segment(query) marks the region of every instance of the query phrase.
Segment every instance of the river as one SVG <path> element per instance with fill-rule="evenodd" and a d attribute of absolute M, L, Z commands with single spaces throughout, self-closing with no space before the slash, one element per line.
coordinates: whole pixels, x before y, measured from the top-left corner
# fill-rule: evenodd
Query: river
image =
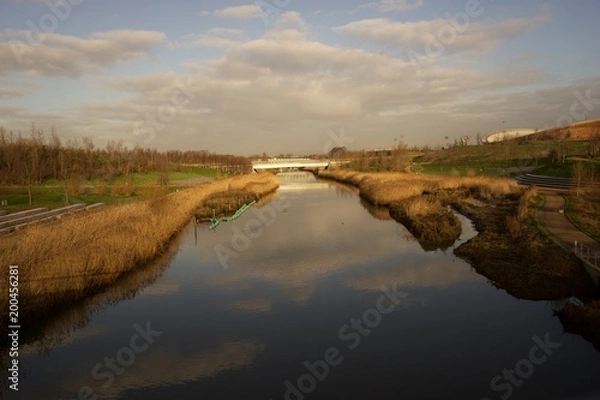
<path fill-rule="evenodd" d="M 3 388 L 5 399 L 248 399 L 267 400 L 290 399 L 596 399 L 600 398 L 600 352 L 581 337 L 566 333 L 555 314 L 556 302 L 518 300 L 487 281 L 450 250 L 426 253 L 402 226 L 388 217 L 386 211 L 363 204 L 353 188 L 316 180 L 306 173 L 280 174 L 281 188 L 235 221 L 222 224 L 211 232 L 206 225 L 191 223 L 158 261 L 128 276 L 107 291 L 83 301 L 29 329 L 37 332 L 37 339 L 21 347 L 19 393 Z M 477 234 L 463 217 L 463 233 L 456 246 Z"/>

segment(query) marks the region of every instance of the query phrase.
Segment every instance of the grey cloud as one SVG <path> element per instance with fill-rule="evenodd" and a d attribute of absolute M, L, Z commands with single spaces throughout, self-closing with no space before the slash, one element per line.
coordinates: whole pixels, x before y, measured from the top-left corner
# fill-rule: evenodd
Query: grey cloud
<path fill-rule="evenodd" d="M 174 85 L 178 77 L 174 72 L 164 72 L 162 73 L 156 73 L 139 76 L 134 76 L 116 80 L 110 84 L 114 89 L 119 90 L 142 92 L 154 91 L 162 89 L 166 87 Z"/>
<path fill-rule="evenodd" d="M 27 91 L 22 89 L 13 88 L 5 87 L 0 86 L 0 98 L 4 98 L 17 97 L 22 96 L 27 93 Z"/>

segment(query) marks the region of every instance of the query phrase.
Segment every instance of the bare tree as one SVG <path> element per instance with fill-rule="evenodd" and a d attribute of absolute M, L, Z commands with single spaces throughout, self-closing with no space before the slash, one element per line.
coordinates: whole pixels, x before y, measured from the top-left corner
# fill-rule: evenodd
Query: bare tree
<path fill-rule="evenodd" d="M 392 170 L 400 172 L 404 171 L 407 163 L 407 146 L 400 140 L 397 145 L 392 149 Z"/>
<path fill-rule="evenodd" d="M 22 153 L 20 166 L 21 178 L 22 182 L 27 188 L 29 205 L 33 204 L 32 188 L 35 183 L 37 183 L 39 174 L 39 158 L 40 144 L 43 143 L 43 131 L 34 124 L 36 123 L 32 123 L 30 129 L 30 140 L 21 139 L 20 142 Z"/>
<path fill-rule="evenodd" d="M 582 161 L 578 160 L 573 164 L 572 171 L 572 180 L 575 186 L 576 196 L 579 197 L 581 193 L 586 171 Z"/>

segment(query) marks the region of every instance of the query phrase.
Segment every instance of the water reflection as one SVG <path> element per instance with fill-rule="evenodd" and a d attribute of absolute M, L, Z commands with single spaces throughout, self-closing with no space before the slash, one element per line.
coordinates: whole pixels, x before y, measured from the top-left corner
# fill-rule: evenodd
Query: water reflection
<path fill-rule="evenodd" d="M 127 372 L 116 378 L 112 384 L 103 386 L 109 382 L 107 378 L 99 379 L 90 379 L 91 371 L 72 370 L 67 379 L 57 383 L 63 393 L 76 393 L 82 387 L 90 387 L 98 397 L 109 399 L 119 399 L 128 391 L 134 391 L 138 389 L 148 389 L 173 385 L 181 385 L 186 383 L 209 378 L 228 371 L 242 369 L 253 364 L 265 347 L 258 342 L 251 341 L 226 341 L 209 348 L 192 350 L 178 345 L 174 343 L 164 344 L 157 349 L 139 355 L 139 362 L 135 362 L 127 368 Z M 105 373 L 110 370 L 106 368 L 100 373 Z"/>
<path fill-rule="evenodd" d="M 368 211 L 370 215 L 374 217 L 375 219 L 383 221 L 392 220 L 392 219 L 389 213 L 389 208 L 385 207 L 377 206 L 362 198 L 360 198 L 360 204 Z"/>
<path fill-rule="evenodd" d="M 95 327 L 91 329 L 83 330 L 90 322 L 95 314 L 107 307 L 138 296 L 166 295 L 176 293 L 178 289 L 178 284 L 171 282 L 162 282 L 153 286 L 153 284 L 170 264 L 184 235 L 179 235 L 174 240 L 172 245 L 154 261 L 145 267 L 136 269 L 122 277 L 109 287 L 69 306 L 55 311 L 52 316 L 39 321 L 37 325 L 30 325 L 24 332 L 29 335 L 21 340 L 22 345 L 21 354 L 47 353 L 56 348 L 70 345 L 78 341 L 105 334 L 108 328 L 104 327 Z"/>

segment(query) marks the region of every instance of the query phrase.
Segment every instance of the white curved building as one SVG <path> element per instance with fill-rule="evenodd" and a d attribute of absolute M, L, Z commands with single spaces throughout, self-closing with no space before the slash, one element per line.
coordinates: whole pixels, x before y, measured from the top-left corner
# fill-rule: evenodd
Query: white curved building
<path fill-rule="evenodd" d="M 519 129 L 509 129 L 497 131 L 491 133 L 482 138 L 482 143 L 495 143 L 510 139 L 512 139 L 527 136 L 536 133 L 537 131 L 536 129 L 524 128 Z"/>

